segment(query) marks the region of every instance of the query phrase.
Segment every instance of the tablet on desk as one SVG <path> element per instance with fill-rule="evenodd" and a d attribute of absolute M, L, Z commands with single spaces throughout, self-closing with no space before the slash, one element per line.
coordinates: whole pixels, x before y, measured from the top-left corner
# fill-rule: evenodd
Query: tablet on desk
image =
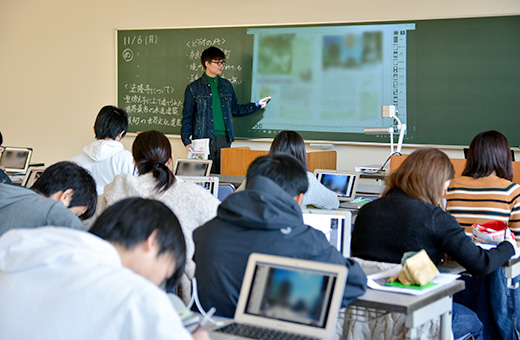
<path fill-rule="evenodd" d="M 27 172 L 32 154 L 32 148 L 16 147 L 12 147 L 8 146 L 3 148 L 3 150 L 0 156 L 0 166 L 4 167 L 6 172 L 11 173 L 23 173 Z"/>
<path fill-rule="evenodd" d="M 355 172 L 332 170 L 316 169 L 315 174 L 319 182 L 330 190 L 336 193 L 340 202 L 352 202 L 355 198 L 358 182 L 359 177 L 359 173 Z"/>

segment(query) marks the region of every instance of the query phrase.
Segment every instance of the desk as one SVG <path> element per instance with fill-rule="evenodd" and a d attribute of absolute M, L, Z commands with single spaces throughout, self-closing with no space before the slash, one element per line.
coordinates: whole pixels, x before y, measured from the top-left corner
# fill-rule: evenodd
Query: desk
<path fill-rule="evenodd" d="M 416 332 L 415 328 L 436 317 L 441 315 L 440 339 L 445 340 L 452 339 L 452 306 L 453 294 L 463 290 L 466 287 L 463 281 L 457 280 L 452 283 L 444 287 L 422 296 L 415 296 L 375 290 L 369 288 L 364 295 L 357 299 L 351 306 L 361 307 L 391 312 L 401 313 L 405 315 L 405 326 L 411 329 L 411 339 L 416 338 Z"/>
<path fill-rule="evenodd" d="M 512 279 L 513 279 L 520 275 L 520 257 L 518 257 L 516 258 L 509 259 L 507 263 L 503 266 L 506 279 L 507 279 L 507 287 L 511 289 L 516 289 L 520 286 L 517 282 L 514 286 L 512 283 Z"/>

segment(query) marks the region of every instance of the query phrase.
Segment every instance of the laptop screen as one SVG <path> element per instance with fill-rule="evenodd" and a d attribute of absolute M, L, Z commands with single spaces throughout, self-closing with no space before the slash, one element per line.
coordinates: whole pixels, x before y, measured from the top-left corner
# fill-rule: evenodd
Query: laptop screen
<path fill-rule="evenodd" d="M 204 188 L 210 191 L 213 196 L 218 197 L 219 179 L 218 177 L 198 176 L 177 176 L 186 182 L 190 182 L 203 187 Z"/>
<path fill-rule="evenodd" d="M 7 172 L 20 173 L 25 173 L 29 165 L 30 159 L 32 153 L 32 149 L 28 148 L 9 147 L 5 147 L 3 151 L 0 155 L 0 165 L 4 167 Z"/>
<path fill-rule="evenodd" d="M 346 199 L 350 200 L 355 198 L 355 188 L 357 185 L 357 175 L 353 173 L 335 173 L 331 172 L 329 173 L 321 172 L 316 174 L 319 182 L 330 190 L 336 193 L 340 199 Z"/>
<path fill-rule="evenodd" d="M 305 224 L 323 232 L 331 245 L 335 247 L 338 251 L 343 252 L 343 235 L 345 228 L 345 216 L 336 214 L 321 214 L 307 213 L 303 212 L 303 220 Z"/>
<path fill-rule="evenodd" d="M 174 175 L 189 176 L 208 176 L 210 173 L 212 162 L 211 160 L 182 159 L 177 159 L 175 164 L 174 171 Z"/>
<path fill-rule="evenodd" d="M 266 318 L 321 328 L 325 328 L 327 320 L 336 278 L 335 273 L 278 265 L 267 263 L 257 262 L 249 296 L 246 303 L 245 313 Z"/>

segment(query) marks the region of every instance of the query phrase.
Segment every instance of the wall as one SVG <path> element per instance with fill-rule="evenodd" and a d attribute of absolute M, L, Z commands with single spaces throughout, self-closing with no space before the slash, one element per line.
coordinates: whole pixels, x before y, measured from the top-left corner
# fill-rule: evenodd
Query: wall
<path fill-rule="evenodd" d="M 2 0 L 0 5 L 0 130 L 4 137 L 4 145 L 29 146 L 34 148 L 33 161 L 49 164 L 72 157 L 86 144 L 93 140 L 92 126 L 97 113 L 102 106 L 116 102 L 115 53 L 115 28 L 178 27 L 333 22 L 375 21 L 520 14 L 520 2 L 516 0 L 459 0 L 418 1 L 406 0 L 387 1 L 305 0 L 265 0 L 261 2 L 240 0 L 200 1 L 154 0 L 147 1 L 97 0 L 86 1 L 72 0 L 26 0 L 12 1 Z M 389 146 L 338 145 L 338 167 L 346 170 L 358 165 L 382 163 L 388 154 Z M 257 149 L 268 149 L 268 142 L 240 142 L 234 146 L 251 146 Z M 175 155 L 184 156 L 184 149 L 178 138 L 172 138 Z M 451 157 L 463 157 L 460 150 L 445 149 Z M 129 136 L 124 139 L 126 147 L 130 147 L 134 137 Z"/>

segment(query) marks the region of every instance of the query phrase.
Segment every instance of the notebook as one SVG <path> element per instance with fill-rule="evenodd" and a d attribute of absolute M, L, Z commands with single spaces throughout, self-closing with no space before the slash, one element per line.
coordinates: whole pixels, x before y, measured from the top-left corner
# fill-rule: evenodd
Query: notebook
<path fill-rule="evenodd" d="M 346 283 L 347 271 L 346 266 L 254 253 L 249 257 L 233 321 L 225 326 L 210 331 L 210 337 L 215 340 L 226 339 L 236 339 L 269 338 L 267 335 L 257 336 L 234 335 L 223 333 L 231 329 L 246 329 L 246 331 L 274 333 L 272 339 L 284 339 L 285 334 L 292 336 L 299 335 L 303 338 L 325 339 L 332 336 Z"/>
<path fill-rule="evenodd" d="M 174 164 L 173 172 L 175 175 L 188 176 L 209 176 L 211 169 L 212 164 L 212 160 L 188 159 L 176 159 L 175 166 Z"/>
<path fill-rule="evenodd" d="M 3 151 L 0 155 L 0 166 L 5 167 L 5 171 L 9 173 L 23 173 L 27 172 L 32 154 L 32 148 L 16 147 L 11 147 L 7 146 L 3 148 Z"/>
<path fill-rule="evenodd" d="M 340 211 L 316 209 L 302 209 L 304 223 L 314 228 L 323 232 L 330 244 L 336 248 L 344 257 L 350 257 L 350 237 L 352 221 L 352 212 L 344 210 Z"/>
<path fill-rule="evenodd" d="M 29 188 L 31 188 L 35 181 L 39 178 L 46 168 L 47 167 L 41 166 L 31 166 L 27 171 L 24 178 L 22 182 L 22 186 Z"/>
<path fill-rule="evenodd" d="M 351 172 L 334 170 L 330 170 L 316 169 L 315 174 L 319 182 L 330 190 L 336 193 L 341 203 L 342 202 L 349 202 L 355 199 L 355 196 L 358 183 L 359 175 L 357 172 Z"/>
<path fill-rule="evenodd" d="M 186 182 L 190 182 L 199 185 L 208 190 L 212 193 L 211 194 L 218 198 L 219 181 L 219 177 L 207 176 L 177 176 Z"/>

